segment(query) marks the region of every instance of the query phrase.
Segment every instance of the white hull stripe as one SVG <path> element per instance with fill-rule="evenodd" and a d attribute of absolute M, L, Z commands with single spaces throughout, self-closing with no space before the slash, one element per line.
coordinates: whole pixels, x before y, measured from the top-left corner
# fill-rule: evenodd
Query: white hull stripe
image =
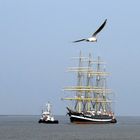
<path fill-rule="evenodd" d="M 108 122 L 112 120 L 113 119 L 93 119 L 85 117 L 73 115 L 70 116 L 72 117 L 82 119 L 91 121 L 102 122 L 100 121 L 104 122 Z"/>

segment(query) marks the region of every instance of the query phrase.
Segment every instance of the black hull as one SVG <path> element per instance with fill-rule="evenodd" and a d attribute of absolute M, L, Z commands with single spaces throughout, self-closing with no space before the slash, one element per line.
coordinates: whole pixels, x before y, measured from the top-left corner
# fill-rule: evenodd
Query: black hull
<path fill-rule="evenodd" d="M 117 121 L 113 116 L 105 115 L 93 115 L 95 116 L 91 115 L 88 114 L 88 115 L 85 113 L 86 114 L 82 113 L 75 112 L 73 111 L 68 108 L 67 108 L 69 112 L 68 115 L 70 116 L 70 120 L 72 123 L 83 124 L 102 124 L 113 123 L 117 123 Z"/>
<path fill-rule="evenodd" d="M 37 122 L 39 123 L 52 124 L 58 124 L 60 122 L 58 120 L 50 121 L 49 121 L 41 120 L 41 119 Z"/>
<path fill-rule="evenodd" d="M 116 119 L 112 119 L 108 121 L 104 120 L 96 119 L 96 121 L 92 120 L 87 120 L 90 119 L 85 117 L 83 120 L 83 118 L 79 118 L 73 117 L 70 116 L 70 119 L 71 123 L 82 124 L 104 124 L 113 123 L 117 123 L 117 120 Z"/>

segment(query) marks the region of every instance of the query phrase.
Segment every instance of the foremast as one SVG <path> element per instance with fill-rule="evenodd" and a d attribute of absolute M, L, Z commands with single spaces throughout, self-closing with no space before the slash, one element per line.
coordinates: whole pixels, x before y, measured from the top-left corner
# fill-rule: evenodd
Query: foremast
<path fill-rule="evenodd" d="M 73 72 L 77 72 L 77 84 L 78 85 L 74 86 L 65 87 L 64 90 L 67 91 L 75 92 L 77 96 L 73 97 L 63 98 L 66 100 L 73 100 L 75 101 L 75 105 L 74 110 L 77 112 L 86 112 L 93 111 L 96 113 L 103 113 L 105 114 L 112 113 L 111 104 L 112 101 L 109 98 L 109 93 L 113 92 L 111 90 L 107 88 L 106 83 L 106 77 L 110 74 L 106 72 L 104 65 L 105 63 L 100 59 L 102 58 L 98 57 L 97 61 L 92 58 L 91 54 L 89 54 L 89 57 L 83 57 L 81 51 L 79 57 L 75 57 L 74 59 L 78 59 L 79 60 L 79 64 L 78 67 L 72 67 L 68 68 L 68 71 Z"/>

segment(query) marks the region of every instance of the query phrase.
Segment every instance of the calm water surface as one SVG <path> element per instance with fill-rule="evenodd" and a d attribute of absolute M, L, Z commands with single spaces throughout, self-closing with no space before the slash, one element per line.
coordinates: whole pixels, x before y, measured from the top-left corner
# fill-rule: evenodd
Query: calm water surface
<path fill-rule="evenodd" d="M 56 116 L 55 118 L 59 120 L 60 124 L 38 124 L 38 122 L 39 116 L 0 116 L 0 140 L 140 140 L 140 117 L 117 117 L 118 123 L 116 124 L 97 124 L 99 125 L 93 124 L 88 125 L 90 124 L 83 125 L 81 124 L 77 125 L 69 123 L 69 118 L 65 116 Z"/>

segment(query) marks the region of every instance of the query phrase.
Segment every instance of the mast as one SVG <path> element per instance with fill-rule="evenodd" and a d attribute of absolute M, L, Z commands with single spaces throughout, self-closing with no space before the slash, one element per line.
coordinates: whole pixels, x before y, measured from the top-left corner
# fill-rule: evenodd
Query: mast
<path fill-rule="evenodd" d="M 91 80 L 92 76 L 90 72 L 91 72 L 91 68 L 92 64 L 91 61 L 92 63 L 91 54 L 89 54 L 88 67 L 87 72 L 87 76 L 86 80 L 87 78 L 86 85 L 88 87 L 93 86 L 91 84 Z M 85 101 L 84 103 L 84 107 L 83 111 L 89 111 L 91 107 L 90 103 L 93 101 L 88 100 L 90 101 Z M 93 91 L 85 91 L 85 98 L 91 98 L 91 92 Z"/>
<path fill-rule="evenodd" d="M 75 106 L 75 110 L 79 112 L 81 112 L 82 108 L 82 101 L 80 100 L 76 100 Z M 78 71 L 77 77 L 78 81 L 77 82 L 77 86 L 80 86 L 78 87 L 82 86 L 82 80 L 83 76 L 82 72 Z M 82 54 L 80 50 L 79 61 L 79 68 L 82 67 Z M 77 98 L 81 98 L 82 94 L 81 96 L 81 91 L 76 91 L 76 96 Z"/>

